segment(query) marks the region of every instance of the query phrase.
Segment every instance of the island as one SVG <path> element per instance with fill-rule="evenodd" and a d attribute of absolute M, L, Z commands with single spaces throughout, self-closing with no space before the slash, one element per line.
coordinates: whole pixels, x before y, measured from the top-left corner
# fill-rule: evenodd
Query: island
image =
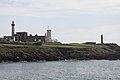
<path fill-rule="evenodd" d="M 40 44 L 36 43 L 36 44 L 24 42 L 24 44 L 22 41 L 21 43 L 17 44 L 19 43 L 0 43 L 0 63 L 5 62 L 20 62 L 25 61 L 29 62 L 34 61 L 51 61 L 68 60 L 119 60 L 120 58 L 120 46 L 119 46 L 116 44 L 76 44 L 78 43 L 64 44 L 59 43 L 57 44 L 52 43 L 48 44 L 50 43 Z"/>

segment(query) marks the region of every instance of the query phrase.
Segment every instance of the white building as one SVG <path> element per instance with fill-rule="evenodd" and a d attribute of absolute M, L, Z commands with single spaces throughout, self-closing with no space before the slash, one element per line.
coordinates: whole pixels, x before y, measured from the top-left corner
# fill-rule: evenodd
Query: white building
<path fill-rule="evenodd" d="M 51 33 L 51 29 L 49 29 L 49 25 L 47 30 L 46 37 L 46 42 L 52 42 Z"/>

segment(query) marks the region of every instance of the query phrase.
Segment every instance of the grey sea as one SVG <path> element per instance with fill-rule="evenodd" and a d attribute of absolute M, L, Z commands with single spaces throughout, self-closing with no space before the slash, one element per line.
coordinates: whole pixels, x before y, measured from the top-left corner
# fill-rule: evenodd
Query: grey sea
<path fill-rule="evenodd" d="M 59 61 L 41 62 L 35 62 L 17 63 L 10 63 L 0 64 L 0 80 L 120 80 L 120 60 L 109 61 L 109 60 L 85 60 L 80 61 Z"/>

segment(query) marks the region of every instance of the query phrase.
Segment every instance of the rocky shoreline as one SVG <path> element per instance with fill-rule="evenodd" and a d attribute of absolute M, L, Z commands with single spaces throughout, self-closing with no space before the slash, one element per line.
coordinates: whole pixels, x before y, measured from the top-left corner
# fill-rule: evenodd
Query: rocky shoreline
<path fill-rule="evenodd" d="M 39 61 L 51 61 L 68 60 L 119 60 L 120 58 L 120 47 L 117 45 L 89 45 L 85 44 L 79 45 L 51 45 L 45 46 L 31 45 L 33 46 L 29 45 L 12 45 L 14 44 L 8 45 L 8 44 L 6 45 L 0 45 L 0 63 L 7 62 L 21 62 L 28 61 L 26 62 Z"/>

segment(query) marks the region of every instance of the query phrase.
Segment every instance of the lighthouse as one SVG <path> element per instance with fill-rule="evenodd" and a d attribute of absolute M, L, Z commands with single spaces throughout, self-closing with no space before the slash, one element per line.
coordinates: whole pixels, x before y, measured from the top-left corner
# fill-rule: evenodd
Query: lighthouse
<path fill-rule="evenodd" d="M 51 33 L 51 28 L 50 30 L 48 25 L 48 27 L 46 37 L 46 42 L 52 42 Z"/>
<path fill-rule="evenodd" d="M 15 24 L 13 20 L 11 26 L 12 26 L 12 30 L 11 33 L 12 39 L 14 39 L 15 33 Z"/>

